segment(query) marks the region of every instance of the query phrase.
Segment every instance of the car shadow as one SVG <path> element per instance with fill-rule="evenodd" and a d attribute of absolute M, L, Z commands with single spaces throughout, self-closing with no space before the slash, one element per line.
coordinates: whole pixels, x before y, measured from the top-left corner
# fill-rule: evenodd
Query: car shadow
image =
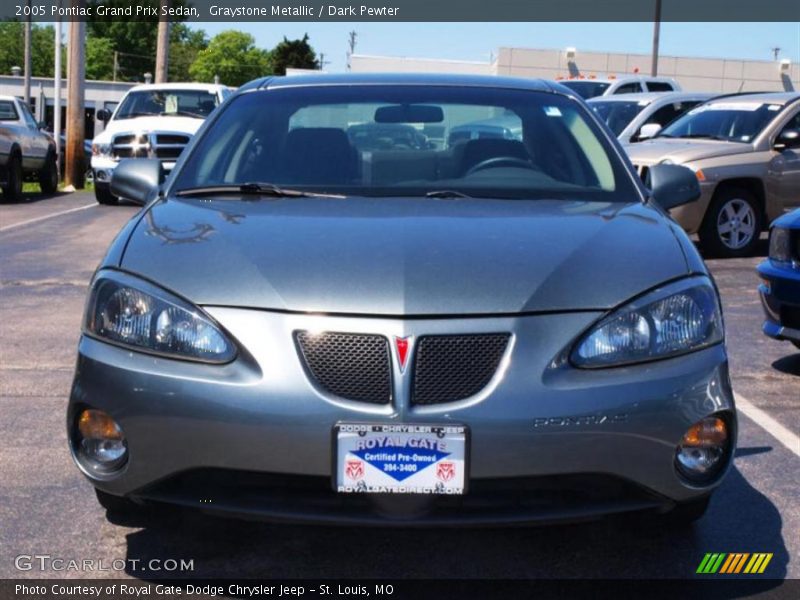
<path fill-rule="evenodd" d="M 763 233 L 758 243 L 752 256 L 760 258 L 767 258 L 769 251 L 769 243 L 767 235 Z M 706 254 L 700 245 L 698 239 L 693 239 L 693 243 L 704 260 L 714 259 L 718 259 L 718 257 L 708 256 Z"/>
<path fill-rule="evenodd" d="M 70 193 L 58 191 L 58 192 L 51 194 L 45 194 L 41 192 L 23 192 L 22 197 L 12 201 L 4 200 L 3 203 L 11 205 L 19 205 L 32 204 L 43 201 L 70 195 Z"/>
<path fill-rule="evenodd" d="M 193 559 L 194 571 L 181 573 L 129 571 L 129 576 L 154 581 L 162 577 L 283 579 L 288 578 L 429 578 L 533 579 L 544 578 L 638 578 L 697 579 L 696 569 L 707 552 L 770 552 L 774 555 L 762 582 L 764 590 L 773 588 L 785 576 L 789 557 L 782 535 L 782 521 L 779 511 L 768 498 L 752 487 L 734 466 L 712 501 L 706 516 L 692 526 L 681 528 L 666 525 L 655 516 L 629 515 L 593 522 L 556 526 L 500 528 L 407 529 L 297 526 L 247 522 L 211 517 L 194 511 L 174 511 L 147 519 L 143 528 L 127 535 L 127 557 L 145 565 L 153 558 Z M 764 450 L 754 448 L 752 455 Z"/>
<path fill-rule="evenodd" d="M 772 364 L 773 368 L 783 373 L 800 377 L 800 351 L 799 351 L 776 360 Z"/>

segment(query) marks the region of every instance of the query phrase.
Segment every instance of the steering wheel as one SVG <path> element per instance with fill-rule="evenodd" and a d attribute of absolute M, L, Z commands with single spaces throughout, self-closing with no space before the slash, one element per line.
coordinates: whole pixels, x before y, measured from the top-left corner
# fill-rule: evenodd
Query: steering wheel
<path fill-rule="evenodd" d="M 480 162 L 471 167 L 465 174 L 466 177 L 479 171 L 502 166 L 510 166 L 526 168 L 532 170 L 540 170 L 528 160 L 523 159 L 511 156 L 500 156 L 487 159 Z"/>

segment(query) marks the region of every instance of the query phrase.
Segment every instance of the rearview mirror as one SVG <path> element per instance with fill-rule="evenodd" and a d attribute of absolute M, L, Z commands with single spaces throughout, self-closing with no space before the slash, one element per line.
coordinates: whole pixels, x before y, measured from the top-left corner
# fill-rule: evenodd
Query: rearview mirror
<path fill-rule="evenodd" d="M 442 108 L 438 106 L 417 104 L 406 104 L 402 105 L 394 105 L 379 107 L 375 112 L 374 119 L 376 123 L 440 123 L 444 121 L 444 116 Z"/>
<path fill-rule="evenodd" d="M 781 151 L 789 149 L 794 149 L 800 147 L 800 131 L 793 129 L 789 129 L 781 132 L 773 146 L 775 150 Z"/>
<path fill-rule="evenodd" d="M 157 159 L 140 159 L 123 159 L 114 170 L 110 184 L 110 188 L 113 195 L 126 199 L 141 205 L 145 205 L 158 196 L 160 186 L 166 178 L 161 161 Z"/>
<path fill-rule="evenodd" d="M 701 195 L 700 185 L 694 172 L 686 167 L 678 165 L 659 164 L 651 167 L 648 172 L 646 184 L 651 190 L 651 196 L 654 201 L 666 210 L 696 201 Z"/>
<path fill-rule="evenodd" d="M 649 139 L 656 136 L 662 128 L 661 124 L 655 123 L 647 123 L 641 127 L 639 133 L 637 137 L 638 140 L 642 140 Z"/>

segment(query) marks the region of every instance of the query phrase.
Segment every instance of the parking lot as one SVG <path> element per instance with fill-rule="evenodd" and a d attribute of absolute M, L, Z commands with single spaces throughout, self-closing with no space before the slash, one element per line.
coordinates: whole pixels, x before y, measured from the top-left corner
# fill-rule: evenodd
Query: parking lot
<path fill-rule="evenodd" d="M 721 290 L 725 311 L 732 377 L 740 408 L 738 449 L 734 468 L 714 498 L 708 514 L 691 530 L 668 530 L 648 520 L 626 517 L 591 523 L 521 529 L 427 530 L 330 528 L 246 523 L 205 517 L 184 512 L 135 523 L 108 523 L 89 485 L 73 465 L 67 450 L 64 419 L 87 284 L 108 243 L 138 208 L 132 206 L 106 207 L 97 205 L 89 192 L 45 198 L 34 195 L 21 203 L 0 206 L 0 408 L 4 417 L 0 421 L 0 577 L 79 577 L 93 573 L 16 570 L 14 558 L 19 555 L 47 554 L 68 559 L 194 559 L 194 577 L 407 577 L 430 578 L 479 576 L 486 578 L 589 577 L 690 578 L 706 552 L 765 552 L 775 554 L 764 577 L 800 578 L 800 508 L 797 501 L 800 478 L 800 353 L 792 346 L 763 337 L 755 267 L 767 250 L 763 239 L 759 257 L 708 262 Z M 154 578 L 165 574 L 129 568 L 93 575 Z"/>

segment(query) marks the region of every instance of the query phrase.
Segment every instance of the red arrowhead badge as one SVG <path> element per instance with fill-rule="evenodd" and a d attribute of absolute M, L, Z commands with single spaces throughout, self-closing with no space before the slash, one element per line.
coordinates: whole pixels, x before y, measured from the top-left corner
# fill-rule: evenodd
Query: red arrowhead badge
<path fill-rule="evenodd" d="M 403 338 L 395 337 L 395 344 L 401 372 L 405 371 L 411 339 L 411 336 Z"/>

